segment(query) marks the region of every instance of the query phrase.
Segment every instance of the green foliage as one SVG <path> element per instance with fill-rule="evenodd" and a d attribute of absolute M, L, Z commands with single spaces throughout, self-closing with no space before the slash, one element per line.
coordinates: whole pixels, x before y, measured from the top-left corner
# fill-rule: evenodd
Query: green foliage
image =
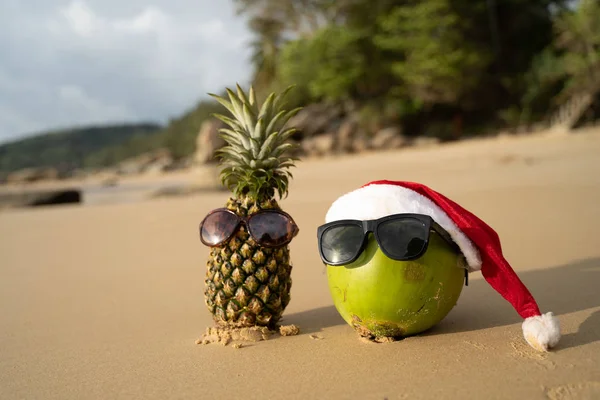
<path fill-rule="evenodd" d="M 574 9 L 568 8 L 560 10 L 552 21 L 554 36 L 548 46 L 533 56 L 529 69 L 523 74 L 517 76 L 513 81 L 517 82 L 519 90 L 521 94 L 518 103 L 503 111 L 502 115 L 510 125 L 518 125 L 530 123 L 544 118 L 550 109 L 557 106 L 572 95 L 582 91 L 592 91 L 600 89 L 600 5 L 597 1 L 581 0 Z"/>
<path fill-rule="evenodd" d="M 580 0 L 576 9 L 565 11 L 558 17 L 555 23 L 556 39 L 555 43 L 557 50 L 562 53 L 560 60 L 562 69 L 568 78 L 567 85 L 567 93 L 587 89 L 597 90 L 600 86 L 600 3 L 596 0 Z"/>
<path fill-rule="evenodd" d="M 80 128 L 40 134 L 32 137 L 0 145 L 0 172 L 10 172 L 25 168 L 52 167 L 64 170 L 88 166 L 109 165 L 146 149 L 145 139 L 155 135 L 161 127 L 154 124 L 135 124 L 131 125 L 104 126 Z M 109 159 L 107 153 L 114 153 Z"/>
<path fill-rule="evenodd" d="M 524 74 L 523 79 L 522 97 L 520 103 L 521 108 L 517 118 L 513 121 L 517 125 L 530 123 L 536 119 L 542 117 L 545 112 L 552 107 L 552 99 L 555 93 L 559 91 L 562 86 L 564 72 L 561 61 L 552 50 L 548 48 L 536 56 L 533 60 L 530 69 Z"/>
<path fill-rule="evenodd" d="M 389 14 L 381 16 L 379 20 L 380 32 L 375 38 L 375 43 L 389 55 L 390 68 L 397 79 L 395 88 L 396 95 L 415 99 L 426 104 L 457 102 L 463 93 L 467 92 L 477 84 L 482 71 L 486 64 L 486 57 L 478 52 L 461 30 L 459 17 L 452 9 L 448 0 L 415 1 L 409 5 L 395 7 Z"/>
<path fill-rule="evenodd" d="M 289 84 L 295 83 L 306 91 L 310 100 L 338 101 L 347 98 L 356 92 L 356 88 L 368 67 L 366 58 L 359 50 L 359 41 L 363 38 L 359 32 L 339 26 L 331 26 L 318 32 L 309 39 L 301 39 L 288 43 L 282 53 L 280 70 L 282 83 Z"/>
<path fill-rule="evenodd" d="M 160 131 L 155 131 L 155 134 L 147 135 L 136 134 L 129 139 L 119 144 L 105 147 L 90 154 L 89 156 L 85 157 L 83 166 L 86 168 L 101 168 L 113 166 L 129 158 L 135 157 L 141 154 L 160 149 L 165 146 L 164 140 L 164 136 L 160 134 Z"/>
<path fill-rule="evenodd" d="M 594 0 L 582 0 L 576 3 L 565 0 L 516 0 L 475 2 L 468 0 L 347 0 L 334 2 L 323 0 L 236 0 L 254 10 L 247 15 L 265 14 L 280 21 L 278 62 L 271 80 L 265 87 L 276 88 L 294 83 L 298 85 L 296 96 L 304 102 L 326 101 L 356 105 L 367 125 L 380 126 L 381 122 L 400 118 L 405 128 L 414 133 L 437 132 L 435 125 L 456 124 L 456 131 L 482 131 L 487 126 L 530 124 L 545 118 L 556 101 L 564 101 L 556 95 L 561 92 L 566 96 L 582 88 L 597 87 L 600 73 L 598 35 L 600 3 Z M 309 24 L 310 30 L 298 28 L 311 16 L 321 16 L 320 24 Z"/>
<path fill-rule="evenodd" d="M 209 119 L 213 113 L 220 109 L 218 104 L 208 100 L 204 100 L 199 102 L 195 108 L 185 113 L 180 117 L 171 121 L 165 130 L 161 133 L 164 139 L 164 145 L 169 150 L 172 157 L 176 160 L 182 159 L 192 155 L 196 149 L 196 139 L 203 122 Z"/>

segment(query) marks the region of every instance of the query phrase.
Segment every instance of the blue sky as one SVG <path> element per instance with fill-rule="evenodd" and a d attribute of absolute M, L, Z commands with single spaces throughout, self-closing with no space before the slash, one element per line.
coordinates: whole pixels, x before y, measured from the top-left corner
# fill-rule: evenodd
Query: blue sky
<path fill-rule="evenodd" d="M 248 62 L 250 36 L 241 17 L 235 16 L 231 0 L 156 0 L 152 2 L 140 0 L 1 0 L 0 5 L 0 143 L 44 130 L 96 123 L 152 121 L 164 123 L 191 108 L 210 91 L 218 91 L 226 85 L 245 84 L 251 72 Z"/>

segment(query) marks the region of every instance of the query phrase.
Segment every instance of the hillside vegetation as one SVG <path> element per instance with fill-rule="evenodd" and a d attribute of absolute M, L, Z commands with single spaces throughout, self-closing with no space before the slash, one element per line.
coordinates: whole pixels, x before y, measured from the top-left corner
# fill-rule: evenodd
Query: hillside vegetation
<path fill-rule="evenodd" d="M 158 134 L 162 126 L 154 124 L 133 124 L 129 125 L 118 125 L 76 128 L 53 132 L 42 133 L 34 136 L 0 145 L 0 174 L 26 168 L 54 167 L 61 171 L 110 165 L 137 154 L 157 148 L 161 145 Z"/>

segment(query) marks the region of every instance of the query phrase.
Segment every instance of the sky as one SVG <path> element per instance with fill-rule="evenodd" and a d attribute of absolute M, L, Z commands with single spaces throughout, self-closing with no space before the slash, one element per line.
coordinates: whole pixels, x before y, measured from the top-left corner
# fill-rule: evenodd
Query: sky
<path fill-rule="evenodd" d="M 0 0 L 0 142 L 5 142 L 46 130 L 65 128 L 76 125 L 129 122 L 155 122 L 164 124 L 195 106 L 209 92 L 217 92 L 238 82 L 245 86 L 251 73 L 248 44 L 251 39 L 243 18 L 235 15 L 231 0 Z"/>

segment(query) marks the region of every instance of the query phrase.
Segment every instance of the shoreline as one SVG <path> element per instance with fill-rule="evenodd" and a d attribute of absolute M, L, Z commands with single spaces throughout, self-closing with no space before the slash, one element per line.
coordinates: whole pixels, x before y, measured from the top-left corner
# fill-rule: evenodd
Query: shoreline
<path fill-rule="evenodd" d="M 138 192 L 137 199 L 152 198 L 155 193 L 160 197 L 161 191 L 165 196 L 192 195 L 198 192 L 217 193 L 223 191 L 218 178 L 218 164 L 211 164 L 190 167 L 179 171 L 118 176 L 114 176 L 101 173 L 97 175 L 79 179 L 49 180 L 27 183 L 0 185 L 0 194 L 50 190 L 79 189 L 87 196 L 99 194 L 105 198 L 110 197 L 119 203 L 119 196 L 126 193 Z M 360 153 L 348 154 L 332 154 L 326 157 L 303 157 L 299 164 L 306 163 L 316 164 L 334 161 L 347 162 L 358 157 L 374 158 L 395 155 L 399 157 L 413 157 L 422 153 L 452 154 L 455 148 L 464 149 L 482 147 L 493 153 L 498 153 L 502 146 L 510 146 L 511 143 L 544 141 L 548 138 L 552 139 L 571 138 L 576 139 L 582 137 L 600 135 L 600 127 L 592 127 L 575 130 L 567 133 L 544 131 L 511 134 L 500 134 L 481 137 L 472 137 L 448 142 L 415 147 L 409 146 L 403 148 L 384 151 L 367 150 Z M 520 156 L 513 154 L 507 154 L 498 159 L 499 162 L 510 163 Z"/>

